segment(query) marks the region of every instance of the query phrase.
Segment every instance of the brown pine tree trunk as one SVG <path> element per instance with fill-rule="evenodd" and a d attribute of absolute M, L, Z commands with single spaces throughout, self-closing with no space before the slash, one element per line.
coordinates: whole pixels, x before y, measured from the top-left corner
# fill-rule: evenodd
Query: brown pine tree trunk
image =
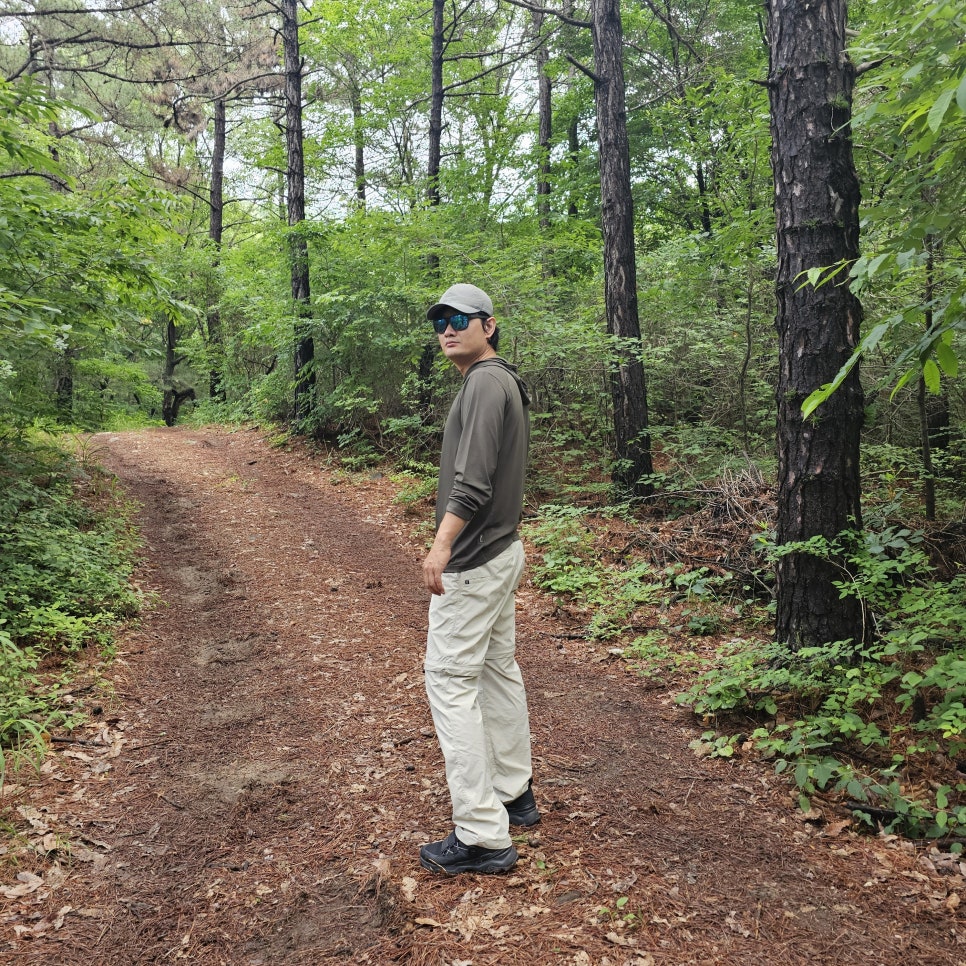
<path fill-rule="evenodd" d="M 220 312 L 218 304 L 220 293 L 217 287 L 217 280 L 223 233 L 224 200 L 223 193 L 225 155 L 226 151 L 226 105 L 224 97 L 217 97 L 214 104 L 214 134 L 210 191 L 210 205 L 209 238 L 213 246 L 212 269 L 213 278 L 212 282 L 213 290 L 209 296 L 207 312 L 208 348 L 212 359 L 209 375 L 209 394 L 211 398 L 225 400 L 225 393 L 222 381 L 223 349 L 223 337 Z"/>
<path fill-rule="evenodd" d="M 859 186 L 854 167 L 850 123 L 855 70 L 845 54 L 846 0 L 768 0 L 769 76 L 778 257 L 776 323 L 779 337 L 778 422 L 778 507 L 777 538 L 779 545 L 820 536 L 831 539 L 861 525 L 859 447 L 864 402 L 857 365 L 841 388 L 808 421 L 802 418 L 801 405 L 810 392 L 831 381 L 857 345 L 862 314 L 860 303 L 840 277 L 821 285 L 806 283 L 803 272 L 856 259 L 859 251 Z M 867 637 L 863 606 L 853 597 L 842 598 L 835 583 L 846 578 L 841 560 L 795 551 L 778 560 L 776 635 L 792 649 L 850 639 L 857 643 Z"/>
<path fill-rule="evenodd" d="M 358 88 L 354 84 L 350 94 L 353 119 L 354 161 L 354 177 L 356 189 L 356 201 L 360 210 L 365 211 L 367 200 L 367 182 L 365 160 L 365 146 L 363 108 L 361 94 Z"/>
<path fill-rule="evenodd" d="M 598 129 L 605 281 L 605 308 L 608 334 L 614 337 L 616 358 L 611 362 L 610 375 L 614 422 L 616 464 L 612 479 L 622 490 L 637 495 L 648 495 L 653 489 L 649 478 L 652 473 L 645 378 L 640 356 L 641 340 L 637 295 L 633 208 L 622 52 L 622 29 L 619 0 L 594 0 L 591 7 L 596 80 L 595 93 Z"/>
<path fill-rule="evenodd" d="M 298 0 L 281 0 L 283 24 L 282 35 L 284 56 L 287 165 L 286 169 L 287 219 L 290 230 L 291 287 L 295 317 L 295 341 L 294 358 L 295 380 L 295 420 L 302 421 L 310 414 L 314 380 L 311 367 L 314 357 L 314 342 L 311 329 L 308 248 L 306 239 L 299 229 L 305 219 L 305 185 L 302 117 L 302 67 L 299 48 Z"/>
<path fill-rule="evenodd" d="M 444 100 L 443 77 L 443 66 L 445 46 L 444 27 L 445 0 L 433 0 L 433 21 L 431 45 L 431 79 L 429 133 L 427 167 L 427 201 L 430 206 L 438 206 L 440 202 L 439 176 L 441 161 L 442 120 Z"/>
<path fill-rule="evenodd" d="M 443 72 L 445 48 L 444 25 L 445 0 L 433 0 L 433 20 L 431 46 L 431 84 L 427 170 L 426 203 L 432 208 L 438 207 L 441 200 L 439 177 L 441 165 L 442 122 L 445 94 L 443 84 Z M 433 337 L 427 337 L 421 352 L 417 370 L 419 411 L 428 415 L 431 410 L 433 391 L 432 373 L 434 362 L 438 352 L 438 341 Z M 431 250 L 426 257 L 427 274 L 438 286 L 440 261 L 437 253 Z"/>
<path fill-rule="evenodd" d="M 535 63 L 538 81 L 538 164 L 537 187 L 537 208 L 540 227 L 546 229 L 550 225 L 550 153 L 552 133 L 552 83 L 547 71 L 549 56 L 546 43 L 538 45 L 535 56 Z M 532 13 L 534 38 L 539 41 L 543 28 L 545 13 L 536 11 Z"/>

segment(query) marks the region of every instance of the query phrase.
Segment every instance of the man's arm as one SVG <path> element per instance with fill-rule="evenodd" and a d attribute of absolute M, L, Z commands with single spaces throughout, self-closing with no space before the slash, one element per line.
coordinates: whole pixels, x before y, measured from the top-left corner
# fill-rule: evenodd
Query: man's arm
<path fill-rule="evenodd" d="M 433 595 L 442 595 L 444 591 L 442 581 L 442 574 L 450 559 L 453 544 L 459 534 L 464 528 L 468 521 L 451 512 L 446 512 L 440 524 L 433 544 L 423 563 L 423 573 L 424 585 Z"/>

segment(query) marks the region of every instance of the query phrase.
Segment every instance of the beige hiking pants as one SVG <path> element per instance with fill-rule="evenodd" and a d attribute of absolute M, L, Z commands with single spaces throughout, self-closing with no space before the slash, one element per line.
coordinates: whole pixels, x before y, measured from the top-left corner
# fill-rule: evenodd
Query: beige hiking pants
<path fill-rule="evenodd" d="M 502 804 L 525 792 L 532 772 L 528 709 L 522 676 L 515 658 L 515 593 L 525 564 L 522 543 L 517 541 L 487 564 L 469 571 L 443 574 L 444 595 L 431 598 L 425 667 L 426 691 L 444 759 L 457 836 L 464 844 L 503 849 L 511 844 L 507 814 Z"/>

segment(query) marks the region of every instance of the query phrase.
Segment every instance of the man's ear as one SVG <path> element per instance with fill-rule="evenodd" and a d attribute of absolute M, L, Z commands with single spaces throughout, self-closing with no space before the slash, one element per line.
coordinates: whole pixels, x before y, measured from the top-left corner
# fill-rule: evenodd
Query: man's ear
<path fill-rule="evenodd" d="M 496 319 L 492 316 L 483 320 L 484 331 L 487 336 L 492 335 L 496 327 Z"/>

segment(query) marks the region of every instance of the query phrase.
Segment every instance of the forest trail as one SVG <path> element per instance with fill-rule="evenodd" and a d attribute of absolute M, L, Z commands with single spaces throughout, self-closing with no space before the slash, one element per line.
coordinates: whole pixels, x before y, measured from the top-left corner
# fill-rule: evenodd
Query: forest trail
<path fill-rule="evenodd" d="M 160 602 L 124 635 L 108 674 L 114 695 L 73 743 L 56 743 L 42 775 L 6 789 L 3 803 L 22 831 L 51 845 L 19 895 L 0 905 L 0 963 L 114 966 L 177 962 L 248 966 L 321 963 L 630 966 L 850 964 L 964 966 L 966 929 L 957 907 L 965 885 L 959 867 L 939 869 L 908 843 L 851 834 L 842 815 L 811 823 L 796 809 L 789 789 L 754 762 L 701 760 L 690 750 L 695 724 L 669 691 L 638 678 L 602 646 L 572 637 L 547 598 L 524 586 L 519 597 L 519 656 L 530 695 L 537 795 L 544 821 L 517 843 L 522 860 L 509 876 L 441 878 L 419 869 L 417 846 L 449 831 L 449 798 L 420 676 L 426 611 L 413 520 L 393 500 L 389 480 L 351 481 L 305 451 L 274 449 L 255 431 L 158 429 L 95 436 L 96 455 L 142 506 L 139 518 L 146 545 L 138 580 Z M 6 864 L 2 886 L 14 885 Z"/>

